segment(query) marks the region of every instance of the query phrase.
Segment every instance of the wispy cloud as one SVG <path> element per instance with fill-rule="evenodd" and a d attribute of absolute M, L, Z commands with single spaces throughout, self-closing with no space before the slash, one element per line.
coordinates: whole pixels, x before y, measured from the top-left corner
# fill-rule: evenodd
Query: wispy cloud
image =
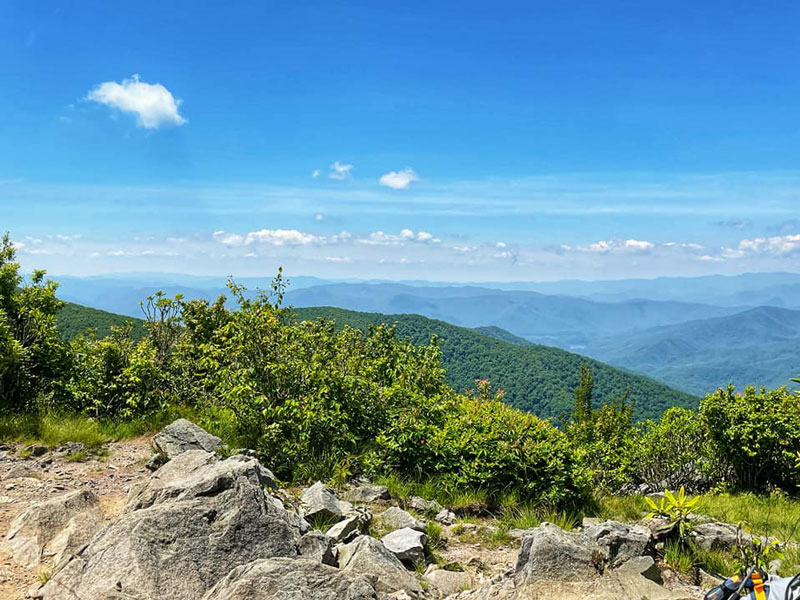
<path fill-rule="evenodd" d="M 335 161 L 330 167 L 329 178 L 336 180 L 342 180 L 347 179 L 351 177 L 351 172 L 355 165 L 349 164 L 345 164 Z"/>
<path fill-rule="evenodd" d="M 562 245 L 561 248 L 567 251 L 574 251 L 598 253 L 605 254 L 615 252 L 623 252 L 646 253 L 651 251 L 655 246 L 654 242 L 632 239 L 623 240 L 615 239 L 610 240 L 601 240 L 585 245 Z"/>
<path fill-rule="evenodd" d="M 176 99 L 168 89 L 159 83 L 152 84 L 141 81 L 138 75 L 134 75 L 130 78 L 124 79 L 120 82 L 111 81 L 100 83 L 87 94 L 86 99 L 95 102 L 108 106 L 118 110 L 136 115 L 138 126 L 147 129 L 156 129 L 165 125 L 182 126 L 188 121 L 179 114 L 179 107 L 183 100 Z"/>

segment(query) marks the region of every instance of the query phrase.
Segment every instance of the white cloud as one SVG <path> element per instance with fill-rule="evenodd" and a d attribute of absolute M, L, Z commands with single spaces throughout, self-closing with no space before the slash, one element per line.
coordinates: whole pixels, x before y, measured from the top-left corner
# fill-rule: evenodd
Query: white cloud
<path fill-rule="evenodd" d="M 87 94 L 87 99 L 126 112 L 136 114 L 138 126 L 147 129 L 156 129 L 164 125 L 174 125 L 179 126 L 187 123 L 186 119 L 179 114 L 179 107 L 183 100 L 174 98 L 171 92 L 165 87 L 159 83 L 151 84 L 141 81 L 137 74 L 128 79 L 123 79 L 121 83 L 110 81 L 99 84 Z"/>
<path fill-rule="evenodd" d="M 402 229 L 399 235 L 389 234 L 382 231 L 372 232 L 367 236 L 358 240 L 361 244 L 379 245 L 377 244 L 390 245 L 396 245 L 411 242 L 430 243 L 437 244 L 442 241 L 438 238 L 434 237 L 431 233 L 423 231 L 415 232 L 410 229 Z"/>
<path fill-rule="evenodd" d="M 739 258 L 751 255 L 764 255 L 785 256 L 796 252 L 800 252 L 800 233 L 781 236 L 763 237 L 751 239 L 745 239 L 740 241 L 737 247 L 733 248 L 724 248 L 722 254 L 726 258 Z"/>
<path fill-rule="evenodd" d="M 348 179 L 351 175 L 351 171 L 355 166 L 351 164 L 345 164 L 335 161 L 330 167 L 329 178 L 337 180 L 341 180 Z"/>
<path fill-rule="evenodd" d="M 311 244 L 319 240 L 317 236 L 296 230 L 281 230 L 283 229 L 273 230 L 263 229 L 259 231 L 248 233 L 246 243 L 256 242 L 269 244 L 275 246 L 287 246 L 306 245 Z"/>
<path fill-rule="evenodd" d="M 400 190 L 408 189 L 412 182 L 415 182 L 419 180 L 418 176 L 410 167 L 399 171 L 391 171 L 381 176 L 378 182 L 382 185 L 393 189 Z"/>
<path fill-rule="evenodd" d="M 324 215 L 321 213 L 317 213 L 314 215 L 314 219 L 317 221 L 323 221 L 324 219 Z"/>
<path fill-rule="evenodd" d="M 314 179 L 316 179 L 320 177 L 321 173 L 319 169 L 314 169 L 312 172 L 311 177 Z"/>
<path fill-rule="evenodd" d="M 561 246 L 566 250 L 576 250 L 600 253 L 623 252 L 629 252 L 640 253 L 647 252 L 653 249 L 655 245 L 651 242 L 633 239 L 624 240 L 614 239 L 612 240 L 602 240 L 592 243 L 587 246 Z"/>
<path fill-rule="evenodd" d="M 506 243 L 502 241 L 498 241 L 496 244 L 496 247 L 500 249 L 508 247 Z"/>
<path fill-rule="evenodd" d="M 263 244 L 275 246 L 298 246 L 311 244 L 324 240 L 314 235 L 296 230 L 276 229 L 277 230 L 263 229 L 258 231 L 250 232 L 243 236 L 243 235 L 221 231 L 214 232 L 213 237 L 216 241 L 229 246 L 243 246 L 255 244 Z"/>

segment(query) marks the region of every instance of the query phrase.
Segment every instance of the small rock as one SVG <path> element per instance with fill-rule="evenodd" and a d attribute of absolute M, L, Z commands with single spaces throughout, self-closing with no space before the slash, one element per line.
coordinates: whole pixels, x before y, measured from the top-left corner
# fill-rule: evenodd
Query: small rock
<path fill-rule="evenodd" d="M 48 452 L 48 447 L 43 445 L 32 444 L 25 447 L 24 451 L 30 455 L 34 457 L 38 457 L 42 456 Z"/>
<path fill-rule="evenodd" d="M 407 527 L 405 528 L 396 530 L 381 538 L 382 544 L 402 562 L 413 565 L 424 564 L 425 559 L 424 548 L 424 544 L 427 543 L 427 534 L 414 529 Z"/>
<path fill-rule="evenodd" d="M 347 500 L 358 503 L 372 503 L 383 500 L 383 501 L 391 499 L 388 488 L 382 485 L 377 485 L 365 484 L 349 489 L 346 495 Z"/>
<path fill-rule="evenodd" d="M 406 503 L 407 507 L 419 512 L 429 514 L 435 514 L 442 510 L 442 506 L 434 500 L 427 500 L 417 496 L 412 496 Z"/>
<path fill-rule="evenodd" d="M 94 533 L 102 525 L 102 516 L 99 510 L 99 500 L 94 493 L 84 490 L 79 490 L 42 502 L 33 504 L 14 519 L 5 538 L 5 545 L 16 563 L 29 568 L 35 567 L 42 559 L 52 557 L 56 564 L 63 558 L 78 550 L 91 539 Z"/>
<path fill-rule="evenodd" d="M 609 520 L 586 528 L 581 534 L 597 543 L 604 552 L 604 561 L 611 565 L 620 564 L 631 558 L 645 555 L 651 552 L 652 537 L 650 531 L 643 527 Z"/>
<path fill-rule="evenodd" d="M 150 471 L 155 471 L 162 466 L 168 462 L 168 458 L 165 454 L 157 452 L 152 455 L 145 465 L 145 468 Z"/>
<path fill-rule="evenodd" d="M 158 452 L 162 453 L 170 460 L 176 456 L 188 450 L 203 450 L 207 452 L 213 452 L 225 445 L 221 439 L 210 434 L 200 427 L 189 421 L 181 418 L 175 421 L 166 427 L 154 437 L 153 443 Z"/>
<path fill-rule="evenodd" d="M 705 550 L 728 550 L 734 547 L 737 542 L 737 527 L 731 524 L 719 522 L 709 522 L 696 525 L 693 530 L 694 539 L 698 546 Z M 743 533 L 745 539 L 750 538 L 749 534 Z"/>
<path fill-rule="evenodd" d="M 366 532 L 372 520 L 372 515 L 368 510 L 357 510 L 353 516 L 346 518 L 332 526 L 325 534 L 338 543 L 346 543 L 361 534 Z"/>
<path fill-rule="evenodd" d="M 426 528 L 425 523 L 417 519 L 412 515 L 406 511 L 398 507 L 391 507 L 380 515 L 380 520 L 384 527 L 396 530 L 398 529 L 409 528 L 424 532 Z"/>
<path fill-rule="evenodd" d="M 311 531 L 301 537 L 298 543 L 298 548 L 300 555 L 306 558 L 314 560 L 330 566 L 338 567 L 337 558 L 337 553 L 334 540 L 328 536 L 318 531 Z"/>
<path fill-rule="evenodd" d="M 352 512 L 352 506 L 348 503 L 338 500 L 333 491 L 320 481 L 305 490 L 301 497 L 301 505 L 304 517 L 308 520 L 320 520 L 337 522 L 344 518 L 345 515 Z"/>
<path fill-rule="evenodd" d="M 451 571 L 443 569 L 433 569 L 430 573 L 426 573 L 425 579 L 441 592 L 442 596 L 449 596 L 471 588 L 473 584 L 471 575 L 467 572 Z"/>
<path fill-rule="evenodd" d="M 452 525 L 456 522 L 456 515 L 451 511 L 444 508 L 438 512 L 435 517 L 435 521 L 445 526 Z"/>
<path fill-rule="evenodd" d="M 515 572 L 515 581 L 517 585 L 525 585 L 544 580 L 587 580 L 599 576 L 599 568 L 602 563 L 602 550 L 591 538 L 566 532 L 559 527 L 550 523 L 543 523 L 538 527 L 533 529 L 523 538 Z"/>

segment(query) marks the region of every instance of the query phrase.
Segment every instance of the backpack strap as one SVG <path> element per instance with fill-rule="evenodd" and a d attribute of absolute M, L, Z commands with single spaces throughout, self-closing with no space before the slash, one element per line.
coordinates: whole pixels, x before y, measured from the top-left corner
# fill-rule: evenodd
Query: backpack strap
<path fill-rule="evenodd" d="M 755 600 L 766 600 L 765 585 L 764 579 L 759 571 L 755 570 L 751 576 Z"/>

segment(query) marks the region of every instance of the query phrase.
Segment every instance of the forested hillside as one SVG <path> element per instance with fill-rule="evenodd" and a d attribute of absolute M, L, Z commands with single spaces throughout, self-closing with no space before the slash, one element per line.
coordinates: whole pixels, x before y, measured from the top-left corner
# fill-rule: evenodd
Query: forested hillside
<path fill-rule="evenodd" d="M 696 406 L 698 399 L 643 376 L 623 371 L 594 360 L 556 348 L 538 345 L 522 346 L 486 336 L 475 331 L 417 315 L 389 315 L 351 311 L 329 307 L 295 308 L 296 316 L 305 320 L 324 318 L 334 320 L 338 326 L 348 325 L 362 330 L 379 323 L 397 324 L 398 334 L 418 344 L 426 343 L 433 334 L 440 338 L 448 382 L 458 390 L 472 388 L 476 379 L 486 378 L 505 391 L 504 400 L 513 406 L 547 417 L 559 417 L 571 410 L 574 403 L 574 390 L 578 385 L 581 364 L 587 364 L 595 376 L 595 404 L 621 396 L 630 388 L 630 399 L 635 401 L 635 419 L 656 418 L 670 406 Z"/>
<path fill-rule="evenodd" d="M 143 320 L 104 311 L 72 303 L 65 303 L 59 312 L 57 318 L 57 324 L 59 332 L 63 339 L 70 340 L 80 334 L 86 334 L 90 329 L 94 329 L 96 337 L 103 338 L 110 334 L 112 326 L 121 326 L 127 323 L 133 323 L 131 337 L 136 340 L 141 339 L 146 333 Z"/>

